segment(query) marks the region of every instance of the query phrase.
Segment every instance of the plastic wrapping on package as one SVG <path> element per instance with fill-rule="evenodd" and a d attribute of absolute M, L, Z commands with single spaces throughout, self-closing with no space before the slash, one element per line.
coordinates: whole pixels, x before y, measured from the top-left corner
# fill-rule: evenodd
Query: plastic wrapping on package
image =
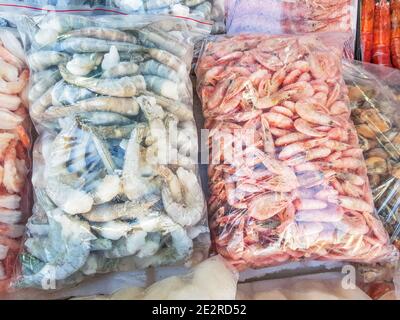
<path fill-rule="evenodd" d="M 239 268 L 253 267 L 257 268 L 296 260 L 328 260 L 372 262 L 391 257 L 395 249 L 389 244 L 389 237 L 379 219 L 375 216 L 372 196 L 367 176 L 367 170 L 358 141 L 357 133 L 351 121 L 347 87 L 343 80 L 339 49 L 323 46 L 317 36 L 284 36 L 241 35 L 228 37 L 217 37 L 214 42 L 207 42 L 197 67 L 198 91 L 201 98 L 206 122 L 205 126 L 209 131 L 210 162 L 209 171 L 210 197 L 209 202 L 210 226 L 216 250 Z"/>
<path fill-rule="evenodd" d="M 104 6 L 107 4 L 107 0 L 12 0 L 14 1 L 9 0 L 5 2 L 28 5 L 41 7 L 48 6 L 52 6 L 63 7 L 72 6 L 74 7 L 79 6 L 82 8 L 86 6 L 89 7 L 100 6 Z"/>
<path fill-rule="evenodd" d="M 116 16 L 112 15 L 91 17 L 73 15 L 49 14 L 20 19 L 19 27 L 24 36 L 27 57 L 32 73 L 29 95 L 31 116 L 40 135 L 34 147 L 33 183 L 35 196 L 33 215 L 29 221 L 25 250 L 21 256 L 22 273 L 15 285 L 19 287 L 39 287 L 53 289 L 80 281 L 85 276 L 117 270 L 124 271 L 155 266 L 197 262 L 207 256 L 209 243 L 205 201 L 197 175 L 197 131 L 192 108 L 192 90 L 189 74 L 193 51 L 193 38 L 205 33 L 194 22 L 167 16 Z"/>
<path fill-rule="evenodd" d="M 212 33 L 219 34 L 225 32 L 225 9 L 224 0 L 130 0 L 5 0 L 1 5 L 5 6 L 26 5 L 30 6 L 36 10 L 66 12 L 80 11 L 80 14 L 105 14 L 109 13 L 142 15 L 146 14 L 155 15 L 171 15 L 179 17 L 185 17 L 196 20 L 202 23 L 212 25 Z"/>
<path fill-rule="evenodd" d="M 23 48 L 13 23 L 13 17 L 2 14 L 0 18 L 0 71 L 1 75 L 0 84 L 0 295 L 9 289 L 10 282 L 17 263 L 17 258 L 21 244 L 21 238 L 24 232 L 25 224 L 31 210 L 31 190 L 28 178 L 31 168 L 31 125 L 28 113 L 27 90 L 29 78 L 29 71 L 25 63 L 25 58 Z"/>
<path fill-rule="evenodd" d="M 212 33 L 223 33 L 225 30 L 225 11 L 224 0 L 139 0 L 135 1 L 127 0 L 108 0 L 110 6 L 114 6 L 123 12 L 134 13 L 165 14 L 171 14 L 177 16 L 182 16 L 191 17 L 203 20 L 213 21 L 214 23 Z"/>
<path fill-rule="evenodd" d="M 400 84 L 400 73 L 396 70 L 366 63 L 344 61 L 344 77 L 349 89 L 349 96 L 351 101 L 352 117 L 356 127 L 367 164 L 369 178 L 373 193 L 376 209 L 390 235 L 393 243 L 400 249 L 399 197 L 400 183 L 400 118 L 398 92 Z"/>
<path fill-rule="evenodd" d="M 250 283 L 238 284 L 237 300 L 372 300 L 369 296 L 358 287 L 352 287 L 346 288 L 343 284 L 343 274 L 337 273 L 324 273 L 305 276 L 252 282 Z"/>
<path fill-rule="evenodd" d="M 227 0 L 226 4 L 227 26 L 227 34 L 250 33 L 260 32 L 273 35 L 284 34 L 296 34 L 322 32 L 342 32 L 349 33 L 350 39 L 346 42 L 345 55 L 351 57 L 354 55 L 354 47 L 357 19 L 357 1 L 353 0 L 330 0 L 326 1 L 316 0 L 272 0 L 268 1 L 258 0 Z"/>
<path fill-rule="evenodd" d="M 238 278 L 238 274 L 219 256 L 214 256 L 194 267 L 188 274 L 170 277 L 157 282 L 147 288 L 137 287 L 129 288 L 118 291 L 109 296 L 96 296 L 76 299 L 91 300 L 235 300 Z"/>

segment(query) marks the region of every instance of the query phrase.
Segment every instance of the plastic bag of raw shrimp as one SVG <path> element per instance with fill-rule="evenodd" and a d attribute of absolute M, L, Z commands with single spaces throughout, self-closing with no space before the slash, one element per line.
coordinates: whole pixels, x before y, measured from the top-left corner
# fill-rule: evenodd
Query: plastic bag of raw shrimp
<path fill-rule="evenodd" d="M 352 120 L 354 121 L 367 166 L 369 179 L 372 189 L 376 210 L 390 236 L 393 243 L 400 249 L 399 197 L 400 183 L 400 114 L 398 110 L 400 89 L 400 71 L 367 63 L 344 61 L 344 77 L 348 86 L 352 112 Z"/>
<path fill-rule="evenodd" d="M 342 32 L 349 33 L 344 52 L 345 56 L 352 57 L 354 56 L 355 37 L 357 25 L 357 7 L 358 1 L 354 0 L 288 0 L 272 0 L 268 1 L 258 0 L 226 0 L 226 25 L 227 33 L 231 35 L 242 33 L 262 33 L 274 35 L 283 34 L 297 34 L 323 32 Z"/>
<path fill-rule="evenodd" d="M 133 13 L 160 14 L 171 14 L 177 16 L 182 16 L 196 18 L 202 20 L 214 22 L 212 33 L 216 34 L 219 33 L 224 33 L 225 29 L 225 7 L 224 0 L 145 0 L 134 1 L 126 0 L 108 0 L 109 6 L 113 6 L 124 12 Z"/>
<path fill-rule="evenodd" d="M 326 47 L 316 35 L 293 36 L 240 35 L 220 37 L 206 43 L 197 67 L 198 87 L 209 136 L 209 173 L 210 197 L 208 203 L 212 236 L 216 251 L 241 269 L 248 267 L 258 268 L 292 261 L 315 260 L 373 262 L 392 258 L 395 252 L 386 231 L 374 212 L 373 200 L 367 176 L 367 170 L 355 128 L 350 119 L 350 107 L 347 88 L 343 80 L 340 53 L 336 47 Z"/>
<path fill-rule="evenodd" d="M 24 250 L 21 256 L 22 272 L 15 286 L 54 289 L 78 282 L 86 276 L 115 271 L 129 271 L 155 266 L 191 264 L 202 260 L 208 255 L 209 239 L 205 202 L 197 172 L 197 131 L 192 108 L 192 87 L 189 76 L 193 51 L 193 38 L 201 35 L 194 24 L 186 19 L 167 16 L 132 16 L 128 15 L 86 16 L 51 13 L 33 17 L 21 17 L 18 26 L 24 37 L 27 60 L 32 71 L 29 95 L 31 116 L 40 135 L 34 147 L 33 183 L 35 200 L 32 217 L 29 221 Z"/>
<path fill-rule="evenodd" d="M 0 70 L 1 75 L 0 84 L 0 296 L 7 291 L 16 265 L 25 223 L 31 210 L 31 190 L 28 178 L 31 168 L 31 157 L 30 153 L 31 143 L 31 126 L 28 113 L 28 104 L 26 95 L 28 86 L 29 70 L 25 63 L 25 58 L 19 36 L 15 28 L 13 16 L 2 13 L 0 17 Z"/>
<path fill-rule="evenodd" d="M 224 0 L 141 0 L 137 1 L 125 0 L 4 0 L 0 6 L 9 6 L 13 8 L 20 6 L 29 5 L 31 10 L 54 10 L 60 12 L 64 11 L 72 12 L 77 10 L 81 10 L 80 14 L 86 14 L 89 12 L 92 14 L 105 14 L 109 13 L 128 14 L 172 15 L 182 17 L 187 17 L 198 20 L 198 22 L 206 24 L 213 22 L 212 33 L 216 34 L 225 32 L 225 11 Z"/>

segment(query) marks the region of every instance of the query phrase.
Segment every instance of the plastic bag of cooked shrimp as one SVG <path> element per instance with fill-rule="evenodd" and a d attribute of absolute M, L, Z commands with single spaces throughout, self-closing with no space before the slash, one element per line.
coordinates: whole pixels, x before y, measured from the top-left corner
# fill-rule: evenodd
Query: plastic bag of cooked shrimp
<path fill-rule="evenodd" d="M 227 33 L 231 35 L 242 33 L 253 33 L 257 32 L 275 35 L 282 34 L 297 34 L 321 32 L 342 32 L 349 33 L 349 38 L 345 45 L 345 55 L 352 58 L 354 54 L 355 37 L 357 26 L 357 0 L 272 0 L 268 1 L 258 0 L 227 0 L 226 5 L 226 23 Z"/>
<path fill-rule="evenodd" d="M 378 214 L 390 235 L 393 243 L 400 249 L 399 191 L 400 187 L 400 114 L 398 110 L 399 102 L 400 71 L 366 63 L 344 61 L 344 77 L 348 86 L 352 112 L 352 119 L 356 126 L 362 150 L 363 149 L 368 171 L 369 180 L 372 188 L 375 205 Z"/>
<path fill-rule="evenodd" d="M 28 178 L 31 168 L 31 157 L 30 153 L 31 143 L 30 122 L 28 114 L 28 104 L 26 95 L 28 86 L 29 72 L 25 62 L 25 58 L 19 36 L 15 28 L 13 16 L 1 13 L 0 18 L 0 141 L 0 296 L 7 291 L 16 265 L 25 223 L 31 208 L 31 190 Z"/>
<path fill-rule="evenodd" d="M 216 251 L 241 269 L 248 267 L 259 268 L 291 261 L 318 260 L 370 262 L 391 259 L 395 252 L 386 231 L 374 212 L 373 200 L 368 180 L 366 167 L 356 131 L 350 119 L 350 107 L 347 88 L 343 80 L 340 56 L 341 49 L 324 46 L 318 35 L 288 36 L 240 35 L 220 37 L 206 43 L 197 67 L 198 89 L 209 134 L 209 177 L 210 193 L 209 204 L 210 226 Z"/>
<path fill-rule="evenodd" d="M 32 73 L 29 95 L 31 116 L 40 134 L 34 148 L 33 182 L 35 199 L 32 217 L 29 221 L 24 250 L 21 256 L 22 272 L 15 286 L 54 289 L 77 282 L 86 276 L 114 271 L 129 271 L 154 266 L 191 264 L 203 259 L 208 254 L 209 242 L 205 201 L 197 174 L 197 131 L 192 108 L 192 86 L 189 78 L 193 49 L 193 37 L 198 37 L 200 33 L 191 31 L 196 27 L 188 19 L 165 16 L 128 16 L 112 15 L 91 17 L 76 15 L 49 14 L 21 18 L 18 26 L 24 37 L 27 57 Z"/>

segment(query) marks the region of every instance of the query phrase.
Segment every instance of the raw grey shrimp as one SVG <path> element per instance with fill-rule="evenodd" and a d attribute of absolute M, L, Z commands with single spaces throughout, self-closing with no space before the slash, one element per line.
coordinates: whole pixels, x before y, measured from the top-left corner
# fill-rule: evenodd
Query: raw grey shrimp
<path fill-rule="evenodd" d="M 107 70 L 105 70 L 101 76 L 103 78 L 115 78 L 128 76 L 132 76 L 137 74 L 139 70 L 139 66 L 136 63 L 132 62 L 121 62 L 117 64 L 118 65 L 112 67 Z M 140 73 L 144 74 L 143 72 Z"/>
<path fill-rule="evenodd" d="M 122 115 L 131 116 L 137 115 L 139 111 L 139 107 L 135 99 L 131 98 L 105 97 L 95 97 L 84 100 L 82 100 L 74 104 L 68 106 L 58 107 L 51 107 L 47 109 L 43 116 L 47 119 L 51 119 L 66 116 L 77 113 L 84 112 L 90 112 L 99 111 L 112 112 L 117 113 Z"/>
<path fill-rule="evenodd" d="M 173 54 L 178 57 L 183 57 L 187 51 L 187 48 L 176 40 L 174 37 L 170 37 L 168 34 L 163 31 L 157 30 L 149 27 L 138 31 L 138 36 L 141 41 L 149 41 L 153 44 L 160 49 L 165 50 Z"/>
<path fill-rule="evenodd" d="M 67 70 L 71 73 L 78 76 L 84 76 L 88 74 L 95 68 L 99 65 L 100 65 L 103 59 L 103 55 L 96 53 L 91 53 L 87 54 L 74 54 L 72 60 L 69 61 L 66 65 Z"/>
<path fill-rule="evenodd" d="M 65 81 L 76 86 L 89 89 L 89 90 L 102 95 L 113 97 L 133 97 L 137 95 L 142 91 L 146 90 L 146 84 L 144 80 L 143 76 L 136 76 L 126 77 L 115 79 L 104 79 L 76 76 L 72 74 L 68 71 L 64 65 L 59 65 L 60 72 L 62 76 Z"/>
<path fill-rule="evenodd" d="M 48 278 L 56 280 L 62 280 L 67 278 L 77 271 L 85 264 L 90 252 L 90 242 L 96 238 L 90 231 L 89 224 L 67 216 L 58 210 L 54 210 L 51 214 L 49 222 L 50 228 L 49 236 L 45 241 L 45 246 L 48 251 L 45 256 L 46 258 L 42 267 L 37 273 L 30 275 L 25 275 L 18 281 L 17 286 L 21 287 L 39 286 L 43 283 L 42 281 Z M 73 245 L 73 249 L 69 251 L 70 245 Z"/>
<path fill-rule="evenodd" d="M 200 221 L 204 214 L 204 199 L 197 177 L 193 173 L 182 168 L 178 168 L 176 175 L 179 180 L 183 194 L 183 202 L 178 201 L 172 196 L 176 190 L 171 190 L 171 185 L 163 188 L 162 195 L 163 203 L 166 211 L 171 218 L 179 224 L 183 226 L 191 226 L 195 225 Z"/>
<path fill-rule="evenodd" d="M 56 51 L 38 51 L 32 53 L 28 55 L 27 59 L 30 67 L 35 71 L 41 71 L 53 66 L 56 66 L 62 63 L 66 63 L 69 59 L 69 55 L 65 53 Z"/>
<path fill-rule="evenodd" d="M 140 65 L 140 73 L 144 75 L 151 75 L 156 76 L 167 79 L 172 81 L 176 81 L 180 76 L 176 71 L 152 59 L 145 62 Z"/>
<path fill-rule="evenodd" d="M 61 81 L 61 75 L 58 71 L 53 71 L 49 74 L 44 74 L 40 79 L 36 81 L 30 89 L 29 91 L 29 95 L 28 96 L 31 103 L 35 103 L 38 99 L 42 97 L 49 88 L 54 86 L 60 79 Z"/>
<path fill-rule="evenodd" d="M 133 35 L 125 32 L 114 29 L 109 28 L 93 27 L 86 27 L 88 28 L 76 29 L 66 32 L 62 34 L 61 39 L 72 37 L 83 37 L 99 39 L 111 41 L 122 42 L 126 42 L 136 44 L 138 40 Z"/>
<path fill-rule="evenodd" d="M 138 20 L 132 17 L 98 16 L 94 19 L 87 17 L 59 16 L 51 14 L 31 19 L 25 17 L 24 22 L 30 26 L 26 46 L 33 75 L 30 112 L 40 134 L 34 154 L 36 166 L 32 177 L 35 192 L 34 217 L 29 221 L 20 286 L 40 286 L 47 273 L 56 272 L 57 286 L 80 281 L 83 276 L 117 270 L 126 263 L 139 268 L 191 261 L 194 246 L 203 241 L 203 233 L 207 233 L 202 190 L 196 174 L 197 136 L 192 107 L 192 87 L 189 75 L 193 46 L 190 35 L 201 35 L 206 27 L 195 29 L 184 20 L 171 17 Z M 22 75 L 24 70 L 7 61 L 11 67 L 3 70 L 3 77 L 14 81 L 16 72 Z M 24 96 L 21 92 L 19 100 L 7 100 L 9 96 L 1 96 L 12 109 L 20 101 L 25 104 Z M 20 217 L 17 207 L 7 212 L 7 220 L 13 221 Z M 26 117 L 21 116 L 21 122 L 12 129 L 16 137 L 24 136 L 20 126 Z M 184 218 L 176 217 L 185 227 L 171 219 L 175 207 Z M 4 231 L 8 234 L 18 234 L 21 228 L 17 225 Z M 69 252 L 68 245 L 78 246 L 76 240 L 83 238 L 81 247 Z M 12 198 L 4 198 L 5 204 L 13 207 Z M 55 251 L 61 255 L 59 260 L 52 259 Z M 3 141 L 6 149 L 10 143 L 5 135 Z M 16 111 L 19 117 L 24 110 L 21 105 Z M 24 173 L 22 162 L 18 161 L 19 170 Z M 172 202 L 168 202 L 169 190 L 172 190 Z M 196 197 L 189 196 L 194 189 Z M 0 169 L 4 163 L 0 157 Z"/>
<path fill-rule="evenodd" d="M 145 214 L 151 211 L 150 209 L 158 203 L 162 199 L 158 196 L 154 195 L 151 195 L 144 198 L 134 201 L 124 203 L 120 204 L 106 204 L 98 205 L 91 210 L 90 212 L 83 214 L 83 217 L 89 221 L 94 222 L 107 222 L 115 220 L 132 220 Z M 96 196 L 93 197 L 96 199 Z"/>
<path fill-rule="evenodd" d="M 113 41 L 90 38 L 78 37 L 77 38 L 73 37 L 74 38 L 68 38 L 56 44 L 52 45 L 57 51 L 64 51 L 71 54 L 76 53 L 103 53 L 108 52 L 111 46 L 114 46 L 118 51 L 137 52 L 146 51 L 146 48 L 133 43 Z"/>
<path fill-rule="evenodd" d="M 51 99 L 52 105 L 56 107 L 72 105 L 77 102 L 95 97 L 96 94 L 85 88 L 82 88 L 71 85 L 62 80 L 54 85 L 51 90 Z"/>

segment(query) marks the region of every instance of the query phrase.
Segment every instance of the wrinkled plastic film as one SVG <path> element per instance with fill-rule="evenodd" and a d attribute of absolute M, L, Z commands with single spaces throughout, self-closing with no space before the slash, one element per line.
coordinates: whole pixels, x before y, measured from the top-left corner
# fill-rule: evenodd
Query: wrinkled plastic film
<path fill-rule="evenodd" d="M 137 14 L 170 14 L 176 16 L 180 16 L 189 17 L 206 21 L 211 21 L 214 23 L 212 31 L 213 34 L 224 33 L 225 29 L 225 11 L 224 0 L 153 0 L 147 1 L 141 0 L 137 1 L 121 0 L 109 0 L 107 3 L 108 6 L 117 8 L 123 12 Z"/>
<path fill-rule="evenodd" d="M 344 54 L 348 57 L 354 57 L 354 47 L 357 19 L 357 1 L 350 0 L 330 1 L 310 0 L 297 0 L 293 1 L 279 0 L 266 1 L 258 0 L 230 0 L 226 2 L 227 28 L 227 33 L 231 35 L 242 33 L 262 33 L 274 35 L 285 34 L 293 34 L 333 32 L 341 32 L 348 33 L 348 39 L 345 44 Z"/>
<path fill-rule="evenodd" d="M 352 119 L 355 124 L 366 161 L 370 183 L 372 188 L 377 213 L 383 222 L 391 237 L 391 241 L 398 247 L 400 234 L 399 213 L 399 199 L 398 194 L 399 186 L 399 147 L 398 143 L 400 119 L 398 109 L 399 103 L 397 89 L 399 75 L 396 70 L 364 63 L 345 61 L 344 66 L 344 74 L 345 80 L 348 85 L 352 111 Z"/>
<path fill-rule="evenodd" d="M 87 276 L 115 271 L 130 271 L 151 266 L 190 264 L 203 260 L 208 252 L 208 230 L 205 203 L 197 173 L 197 131 L 192 108 L 192 90 L 189 74 L 193 52 L 192 38 L 199 35 L 186 20 L 165 16 L 82 16 L 51 13 L 34 17 L 25 17 L 19 21 L 24 38 L 28 61 L 32 72 L 29 94 L 31 116 L 40 135 L 34 149 L 33 183 L 35 196 L 34 213 L 29 221 L 24 253 L 21 255 L 22 273 L 15 286 L 54 289 L 79 282 Z"/>
<path fill-rule="evenodd" d="M 156 282 L 147 288 L 139 287 L 128 288 L 117 291 L 111 295 L 107 296 L 95 296 L 79 298 L 75 299 L 81 300 L 235 300 L 238 277 L 237 272 L 232 269 L 220 256 L 215 256 L 206 260 L 195 267 L 185 274 L 166 278 Z"/>
<path fill-rule="evenodd" d="M 358 287 L 352 288 L 343 288 L 343 274 L 339 273 L 329 273 L 315 274 L 308 276 L 292 277 L 288 278 L 268 280 L 239 284 L 238 287 L 237 299 L 240 300 L 372 300 L 369 296 Z"/>
<path fill-rule="evenodd" d="M 1 77 L 0 86 L 0 208 L 0 296 L 8 290 L 18 261 L 17 257 L 21 246 L 21 239 L 23 235 L 26 221 L 31 211 L 31 190 L 29 179 L 31 168 L 31 125 L 28 112 L 27 90 L 29 78 L 29 70 L 25 63 L 25 58 L 21 43 L 11 15 L 1 14 L 0 19 L 0 39 L 1 43 L 0 50 Z"/>
<path fill-rule="evenodd" d="M 216 251 L 240 268 L 252 267 L 257 268 L 305 259 L 374 262 L 390 257 L 393 249 L 389 244 L 389 236 L 374 213 L 373 201 L 362 151 L 359 147 L 357 133 L 350 119 L 348 92 L 343 80 L 339 50 L 322 46 L 315 36 L 286 36 L 242 35 L 229 37 L 219 37 L 205 45 L 204 52 L 197 67 L 198 91 L 201 98 L 209 136 L 210 157 L 209 180 L 211 195 L 208 203 L 213 240 Z"/>
<path fill-rule="evenodd" d="M 266 2 L 257 0 L 232 0 L 227 2 L 227 27 L 229 33 L 252 32 L 262 32 L 271 34 L 294 33 L 329 32 L 348 32 L 354 30 L 356 25 L 354 19 L 357 5 L 356 1 L 347 0 L 335 1 L 322 1 L 316 0 L 308 1 L 298 0 L 294 1 L 276 0 Z"/>

